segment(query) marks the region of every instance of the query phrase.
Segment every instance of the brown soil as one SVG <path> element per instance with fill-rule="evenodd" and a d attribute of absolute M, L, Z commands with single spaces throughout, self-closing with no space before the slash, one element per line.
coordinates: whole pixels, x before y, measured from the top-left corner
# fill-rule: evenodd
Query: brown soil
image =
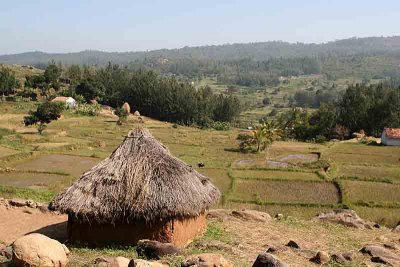
<path fill-rule="evenodd" d="M 67 232 L 66 227 L 67 216 L 63 215 L 58 215 L 51 212 L 42 213 L 39 209 L 27 208 L 8 208 L 0 205 L 0 243 L 9 244 L 19 237 L 20 237 L 29 233 L 36 232 L 44 234 L 50 237 L 61 241 L 65 241 Z"/>

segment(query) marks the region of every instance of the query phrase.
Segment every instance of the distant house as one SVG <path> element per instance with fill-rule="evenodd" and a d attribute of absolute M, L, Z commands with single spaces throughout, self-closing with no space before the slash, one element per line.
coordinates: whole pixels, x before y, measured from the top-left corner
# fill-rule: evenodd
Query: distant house
<path fill-rule="evenodd" d="M 74 98 L 70 97 L 59 96 L 55 98 L 51 101 L 54 102 L 61 102 L 65 104 L 67 108 L 72 108 L 76 106 L 76 100 Z"/>
<path fill-rule="evenodd" d="M 381 142 L 383 145 L 390 146 L 400 146 L 400 128 L 385 128 L 382 133 L 381 138 Z"/>

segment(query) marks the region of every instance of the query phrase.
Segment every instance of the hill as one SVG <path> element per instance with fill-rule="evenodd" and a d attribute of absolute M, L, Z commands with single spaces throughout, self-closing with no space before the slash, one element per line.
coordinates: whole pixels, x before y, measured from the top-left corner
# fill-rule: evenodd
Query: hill
<path fill-rule="evenodd" d="M 325 74 L 331 79 L 352 76 L 365 79 L 395 77 L 400 75 L 400 36 L 393 37 L 376 37 L 344 39 L 320 44 L 291 43 L 279 41 L 264 42 L 241 44 L 231 44 L 195 47 L 185 47 L 178 49 L 164 49 L 145 52 L 107 52 L 90 50 L 73 53 L 58 53 L 30 52 L 18 54 L 0 56 L 0 63 L 11 64 L 26 64 L 43 67 L 53 60 L 68 65 L 73 64 L 103 66 L 110 62 L 125 65 L 133 69 L 143 68 L 156 70 L 160 73 L 178 75 L 191 79 L 207 76 L 219 76 L 222 83 L 256 86 L 262 86 L 271 81 L 273 77 L 312 74 Z"/>

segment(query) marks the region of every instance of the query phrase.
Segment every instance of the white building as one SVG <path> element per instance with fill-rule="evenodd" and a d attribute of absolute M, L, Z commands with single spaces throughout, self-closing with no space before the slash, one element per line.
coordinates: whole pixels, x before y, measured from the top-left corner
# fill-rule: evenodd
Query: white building
<path fill-rule="evenodd" d="M 74 108 L 76 105 L 77 104 L 75 99 L 71 97 L 69 97 L 59 96 L 55 98 L 51 101 L 54 102 L 60 102 L 64 103 L 67 108 Z"/>
<path fill-rule="evenodd" d="M 390 146 L 400 146 L 400 128 L 385 128 L 382 133 L 381 138 L 381 142 L 383 145 Z"/>

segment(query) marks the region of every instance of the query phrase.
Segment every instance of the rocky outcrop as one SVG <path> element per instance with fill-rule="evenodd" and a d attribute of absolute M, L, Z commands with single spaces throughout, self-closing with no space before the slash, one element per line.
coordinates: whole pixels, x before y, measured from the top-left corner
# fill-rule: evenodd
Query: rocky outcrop
<path fill-rule="evenodd" d="M 253 221 L 266 222 L 271 220 L 272 218 L 268 213 L 252 210 L 243 209 L 241 210 L 236 210 L 232 211 L 232 215 L 239 218 L 244 219 L 242 220 Z"/>
<path fill-rule="evenodd" d="M 260 254 L 259 254 L 256 260 L 253 264 L 252 267 L 289 267 L 289 265 L 282 261 L 274 255 L 265 252 Z"/>
<path fill-rule="evenodd" d="M 68 261 L 69 250 L 66 247 L 66 246 L 57 241 L 40 234 L 34 233 L 22 237 L 16 240 L 12 245 L 13 254 L 12 256 L 12 260 L 15 266 L 20 267 L 30 266 L 57 267 L 63 267 L 67 265 Z"/>
<path fill-rule="evenodd" d="M 320 221 L 328 222 L 333 223 L 340 224 L 345 226 L 357 228 L 362 229 L 372 229 L 374 223 L 364 220 L 357 215 L 355 211 L 346 209 L 338 209 L 329 212 L 323 213 L 318 214 L 314 219 Z"/>
<path fill-rule="evenodd" d="M 186 260 L 182 262 L 181 266 L 184 267 L 233 267 L 233 266 L 232 262 L 231 262 L 223 257 L 223 256 L 219 254 L 203 253 L 204 254 L 200 254 L 188 257 Z"/>
<path fill-rule="evenodd" d="M 364 247 L 359 251 L 363 253 L 371 256 L 371 261 L 379 263 L 383 263 L 392 266 L 399 266 L 400 264 L 400 252 L 397 248 L 391 249 L 385 248 L 385 247 L 381 245 L 376 244 L 374 245 L 368 245 Z"/>
<path fill-rule="evenodd" d="M 162 243 L 157 241 L 144 239 L 146 240 L 139 240 L 137 244 L 137 249 L 138 255 L 148 258 L 153 259 L 159 259 L 164 256 L 169 255 L 173 255 L 180 254 L 180 249 L 175 246 L 171 243 Z"/>
<path fill-rule="evenodd" d="M 310 261 L 318 264 L 322 264 L 330 261 L 330 258 L 328 253 L 324 251 L 319 251 L 314 257 L 310 259 Z"/>

